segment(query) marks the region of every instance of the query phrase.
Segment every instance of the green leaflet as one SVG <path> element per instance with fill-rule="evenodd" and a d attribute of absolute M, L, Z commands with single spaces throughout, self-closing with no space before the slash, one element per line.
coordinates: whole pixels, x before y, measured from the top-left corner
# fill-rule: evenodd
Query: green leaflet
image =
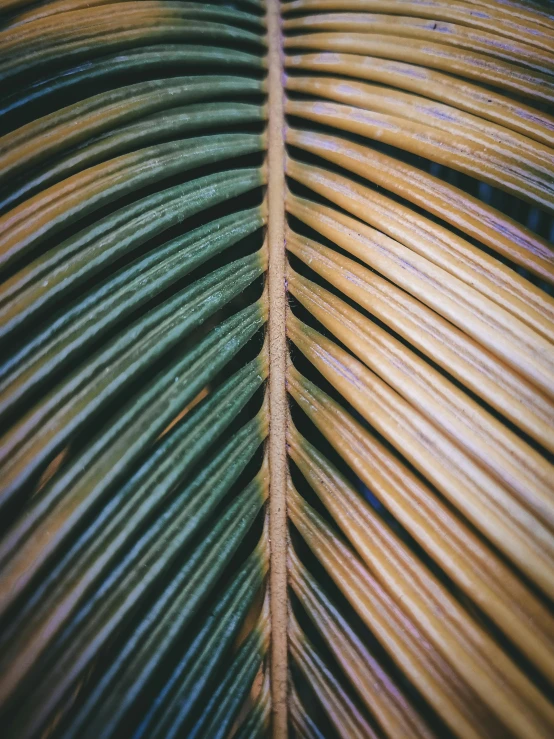
<path fill-rule="evenodd" d="M 177 709 L 179 721 L 184 722 L 194 707 L 207 683 L 214 678 L 214 673 L 232 642 L 262 581 L 266 565 L 259 550 L 255 550 L 239 574 L 204 624 L 200 633 L 178 666 L 179 681 L 175 695 L 158 721 L 153 716 L 149 736 L 167 736 L 174 721 L 174 715 Z M 118 736 L 126 714 L 155 676 L 155 671 L 172 646 L 172 642 L 161 625 L 144 646 L 138 648 L 121 675 L 117 675 L 115 665 L 78 715 L 65 736 L 70 737 L 95 737 L 101 730 L 103 736 Z M 118 687 L 105 696 L 105 691 L 109 690 L 109 678 L 116 678 Z M 174 618 L 171 628 L 176 633 L 182 625 Z"/>
<path fill-rule="evenodd" d="M 6 281 L 0 291 L 0 317 L 2 324 L 0 334 L 3 338 L 31 321 L 42 309 L 53 306 L 72 290 L 123 255 L 127 255 L 150 239 L 198 212 L 248 191 L 262 184 L 262 174 L 257 169 L 242 169 L 203 177 L 183 185 L 178 185 L 143 199 L 110 215 L 54 248 Z"/>
<path fill-rule="evenodd" d="M 8 412 L 30 393 L 36 392 L 37 388 L 76 357 L 84 354 L 88 346 L 142 305 L 210 258 L 233 245 L 263 225 L 263 219 L 259 209 L 251 209 L 224 217 L 176 238 L 132 263 L 118 272 L 113 278 L 104 282 L 70 307 L 58 318 L 40 332 L 0 369 L 0 417 Z"/>
<path fill-rule="evenodd" d="M 132 17 L 122 30 L 112 31 L 108 22 L 104 33 L 88 38 L 85 31 L 81 39 L 75 40 L 68 36 L 58 43 L 45 41 L 40 48 L 27 50 L 23 49 L 0 62 L 0 83 L 6 83 L 11 78 L 21 75 L 35 74 L 38 66 L 54 62 L 62 58 L 66 62 L 92 58 L 115 51 L 158 42 L 167 43 L 187 41 L 197 41 L 243 44 L 260 48 L 263 43 L 257 34 L 232 26 L 209 21 L 193 21 L 183 18 L 158 18 L 153 12 L 150 17 L 133 22 Z M 162 21 L 157 25 L 151 25 L 155 20 Z"/>
<path fill-rule="evenodd" d="M 227 508 L 217 523 L 182 565 L 164 590 L 148 609 L 131 638 L 126 640 L 125 649 L 127 654 L 134 652 L 135 645 L 143 641 L 152 628 L 154 639 L 159 633 L 162 639 L 170 640 L 174 629 L 182 630 L 209 592 L 253 521 L 265 498 L 265 488 L 256 480 Z M 12 736 L 31 734 L 40 728 L 64 698 L 76 678 L 86 669 L 131 606 L 145 592 L 147 585 L 155 580 L 160 572 L 179 552 L 179 538 L 174 536 L 168 540 L 171 545 L 160 558 L 157 546 L 151 555 L 154 565 L 146 577 L 140 568 L 134 568 L 129 585 L 137 584 L 123 598 L 123 594 L 103 602 L 101 609 L 95 611 L 92 620 L 86 624 L 80 638 L 73 637 L 71 645 L 45 675 L 45 679 L 33 698 L 34 711 L 31 716 L 26 711 L 13 725 Z"/>
<path fill-rule="evenodd" d="M 180 18 L 187 18 L 198 20 L 207 20 L 227 22 L 231 25 L 235 25 L 239 27 L 253 27 L 257 31 L 262 31 L 264 26 L 263 19 L 259 16 L 232 8 L 223 6 L 211 5 L 193 2 L 175 2 L 164 0 L 159 2 L 159 7 L 168 9 L 176 12 Z"/>
<path fill-rule="evenodd" d="M 265 431 L 259 418 L 253 419 L 229 440 L 197 476 L 184 487 L 162 515 L 158 511 L 172 497 L 191 469 L 216 441 L 259 386 L 263 378 L 258 359 L 233 376 L 160 441 L 128 482 L 112 494 L 83 533 L 51 570 L 43 573 L 41 584 L 18 612 L 18 616 L 13 629 L 7 631 L 2 637 L 2 690 L 11 692 L 89 592 L 126 551 L 136 534 L 154 514 L 159 516 L 158 522 L 142 540 L 142 547 L 135 546 L 127 567 L 132 569 L 143 549 L 179 514 L 185 521 L 182 533 L 192 535 L 207 518 L 245 467 L 259 445 Z M 74 522 L 84 518 L 108 488 L 99 483 L 95 488 L 88 490 L 74 514 Z M 56 508 L 52 509 L 49 520 L 52 527 L 56 526 Z"/>
<path fill-rule="evenodd" d="M 260 151 L 262 147 L 261 137 L 256 135 L 234 134 L 220 135 L 174 141 L 143 148 L 97 165 L 64 180 L 61 186 L 55 186 L 42 192 L 18 208 L 18 218 L 10 215 L 10 227 L 4 230 L 2 245 L 7 252 L 21 254 L 34 252 L 48 239 L 106 205 L 114 203 L 138 190 L 190 170 Z"/>
<path fill-rule="evenodd" d="M 267 566 L 267 561 L 260 561 L 260 552 L 254 551 L 221 598 L 216 604 L 162 689 L 153 702 L 151 708 L 133 735 L 135 739 L 141 737 L 164 733 L 166 726 L 170 725 L 177 714 L 185 721 L 204 694 L 205 690 L 214 680 L 216 671 L 225 653 L 231 645 L 260 585 Z"/>
<path fill-rule="evenodd" d="M 16 206 L 23 200 L 30 197 L 42 188 L 48 187 L 81 170 L 90 167 L 111 157 L 135 150 L 139 147 L 198 131 L 229 125 L 246 124 L 264 120 L 264 108 L 252 103 L 240 103 L 216 102 L 172 108 L 158 112 L 134 122 L 118 127 L 84 142 L 74 150 L 58 161 L 42 170 L 39 175 L 29 179 L 19 178 L 20 185 L 12 187 L 0 202 L 0 213 Z"/>
<path fill-rule="evenodd" d="M 239 728 L 234 736 L 238 739 L 260 739 L 265 736 L 268 729 L 269 710 L 264 713 L 263 708 L 257 703 L 250 713 L 247 718 Z"/>
<path fill-rule="evenodd" d="M 268 631 L 268 624 L 263 612 L 260 621 L 241 646 L 235 658 L 202 711 L 199 717 L 187 732 L 188 739 L 195 739 L 201 736 L 223 739 L 228 733 L 245 699 L 263 659 L 267 647 Z M 170 739 L 182 734 L 184 727 L 181 717 L 177 717 L 171 726 L 166 729 L 165 738 Z"/>
<path fill-rule="evenodd" d="M 254 305 L 218 326 L 185 359 L 177 363 L 135 401 L 129 404 L 111 426 L 88 447 L 83 455 L 51 482 L 46 495 L 42 495 L 5 538 L 2 545 L 2 564 L 10 559 L 9 565 L 3 571 L 1 596 L 13 598 L 27 583 L 36 570 L 43 565 L 45 560 L 28 560 L 26 548 L 32 551 L 42 536 L 44 544 L 43 554 L 44 558 L 57 546 L 57 542 L 70 534 L 72 527 L 71 513 L 76 504 L 90 487 L 117 480 L 141 454 L 146 444 L 153 441 L 178 412 L 183 408 L 247 341 L 264 322 L 258 306 Z M 52 530 L 49 523 L 40 523 L 51 506 L 61 495 L 62 504 L 59 510 L 60 526 Z M 79 479 L 69 500 L 63 498 L 69 481 Z M 26 546 L 20 546 L 22 540 L 32 530 L 33 534 Z M 104 451 L 100 465 L 90 464 Z"/>
<path fill-rule="evenodd" d="M 268 206 L 262 202 L 265 181 L 265 21 L 258 0 L 227 4 L 149 0 L 112 3 L 65 0 L 17 9 L 0 30 L 0 78 L 7 89 L 0 109 L 0 203 L 0 417 L 4 434 L 0 446 L 0 507 L 4 524 L 0 544 L 0 711 L 7 736 L 120 737 L 149 719 L 151 732 L 174 715 L 195 715 L 233 661 L 238 634 L 252 644 L 244 622 L 262 588 L 268 565 L 267 531 L 256 546 L 267 489 L 267 463 L 256 473 L 268 429 L 267 402 L 259 397 L 268 372 L 268 352 L 257 333 L 267 320 L 267 292 L 259 279 L 267 268 L 267 246 L 262 246 Z M 224 726 L 237 714 L 267 645 L 268 623 L 255 628 L 257 649 L 237 664 L 244 687 L 225 705 Z"/>
<path fill-rule="evenodd" d="M 270 684 L 267 671 L 266 677 L 255 703 L 238 728 L 236 734 L 234 735 L 235 739 L 260 739 L 266 735 L 270 725 L 271 702 L 270 693 Z"/>
<path fill-rule="evenodd" d="M 176 12 L 180 17 L 209 20 L 224 20 L 232 22 L 239 26 L 251 26 L 260 31 L 264 28 L 263 18 L 248 12 L 241 11 L 215 4 L 207 5 L 195 2 L 174 2 L 174 0 L 158 0 L 155 8 Z M 10 39 L 22 39 L 34 33 L 36 29 L 51 29 L 56 23 L 56 7 L 46 7 L 36 9 L 26 16 L 24 24 L 20 20 L 8 25 L 11 30 Z M 96 7 L 96 13 L 101 16 L 106 12 L 101 3 L 93 2 L 87 5 L 88 8 Z M 79 2 L 66 4 L 65 12 L 76 12 L 81 6 Z M 129 12 L 139 10 L 146 6 L 142 3 L 129 5 Z"/>
<path fill-rule="evenodd" d="M 113 341 L 90 362 L 74 374 L 12 429 L 11 433 L 3 438 L 0 462 L 5 484 L 2 505 L 15 495 L 54 454 L 60 450 L 71 432 L 76 431 L 93 413 L 97 412 L 113 397 L 161 357 L 208 317 L 248 286 L 262 271 L 263 267 L 259 255 L 252 255 L 210 274 L 145 316 L 135 325 Z"/>
<path fill-rule="evenodd" d="M 262 69 L 263 65 L 262 57 L 246 52 L 224 47 L 163 45 L 134 49 L 85 62 L 65 72 L 62 76 L 56 75 L 17 90 L 10 95 L 5 96 L 0 107 L 0 125 L 7 126 L 13 113 L 28 115 L 38 109 L 38 103 L 47 111 L 50 107 L 50 97 L 62 92 L 77 93 L 80 86 L 99 82 L 106 83 L 120 75 L 137 73 L 144 74 L 153 69 L 165 70 L 199 65 L 236 68 Z M 26 113 L 28 106 L 30 111 Z"/>
<path fill-rule="evenodd" d="M 259 94 L 262 90 L 261 81 L 245 76 L 198 76 L 149 81 L 123 87 L 100 94 L 38 119 L 0 138 L 0 162 L 3 168 L 0 181 L 25 166 L 34 165 L 43 160 L 115 127 L 167 108 L 222 96 Z M 37 138 L 43 145 L 37 150 L 36 145 Z"/>

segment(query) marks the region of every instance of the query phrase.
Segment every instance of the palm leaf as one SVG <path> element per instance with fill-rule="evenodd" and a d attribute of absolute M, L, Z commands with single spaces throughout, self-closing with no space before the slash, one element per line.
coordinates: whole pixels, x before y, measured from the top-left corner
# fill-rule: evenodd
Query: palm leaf
<path fill-rule="evenodd" d="M 549 737 L 554 732 L 554 473 L 554 256 L 554 13 L 543 0 L 242 0 L 238 2 L 5 0 L 0 4 L 0 351 L 0 421 L 0 713 L 5 737 L 309 737 Z"/>

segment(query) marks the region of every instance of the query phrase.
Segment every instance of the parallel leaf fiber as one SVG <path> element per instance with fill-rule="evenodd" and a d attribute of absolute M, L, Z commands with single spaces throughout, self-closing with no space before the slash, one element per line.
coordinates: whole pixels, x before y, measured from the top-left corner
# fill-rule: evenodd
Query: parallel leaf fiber
<path fill-rule="evenodd" d="M 548 0 L 208 0 L 0 0 L 0 722 L 6 739 L 139 739 L 379 738 L 546 739 L 554 734 L 554 11 Z"/>

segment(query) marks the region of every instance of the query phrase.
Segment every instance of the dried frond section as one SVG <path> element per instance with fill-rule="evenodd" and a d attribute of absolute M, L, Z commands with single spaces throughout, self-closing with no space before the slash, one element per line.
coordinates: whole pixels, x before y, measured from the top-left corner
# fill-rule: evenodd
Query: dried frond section
<path fill-rule="evenodd" d="M 292 349 L 287 384 L 293 403 L 288 438 L 292 477 L 288 493 L 292 548 L 288 556 L 291 594 L 291 721 L 300 736 L 325 736 L 328 721 L 338 736 L 548 737 L 554 730 L 554 707 L 550 701 L 554 672 L 554 305 L 554 253 L 548 241 L 554 209 L 554 119 L 551 114 L 554 77 L 554 19 L 543 5 L 520 2 L 390 2 L 386 0 L 296 0 L 284 4 L 287 134 L 287 197 L 290 307 L 287 328 Z"/>

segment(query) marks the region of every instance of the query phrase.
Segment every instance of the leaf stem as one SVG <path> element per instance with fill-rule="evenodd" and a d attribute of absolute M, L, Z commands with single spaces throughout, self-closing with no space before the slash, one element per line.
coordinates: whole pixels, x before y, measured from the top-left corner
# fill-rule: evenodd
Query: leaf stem
<path fill-rule="evenodd" d="M 269 412 L 270 420 L 269 443 L 270 491 L 270 540 L 271 544 L 270 567 L 271 615 L 272 633 L 271 662 L 273 726 L 273 739 L 284 739 L 287 735 L 287 567 L 287 525 L 286 492 L 287 465 L 286 442 L 287 405 L 286 386 L 286 352 L 285 215 L 285 173 L 283 55 L 280 8 L 279 0 L 267 0 L 268 51 L 268 231 L 269 259 L 268 279 L 269 297 Z"/>

